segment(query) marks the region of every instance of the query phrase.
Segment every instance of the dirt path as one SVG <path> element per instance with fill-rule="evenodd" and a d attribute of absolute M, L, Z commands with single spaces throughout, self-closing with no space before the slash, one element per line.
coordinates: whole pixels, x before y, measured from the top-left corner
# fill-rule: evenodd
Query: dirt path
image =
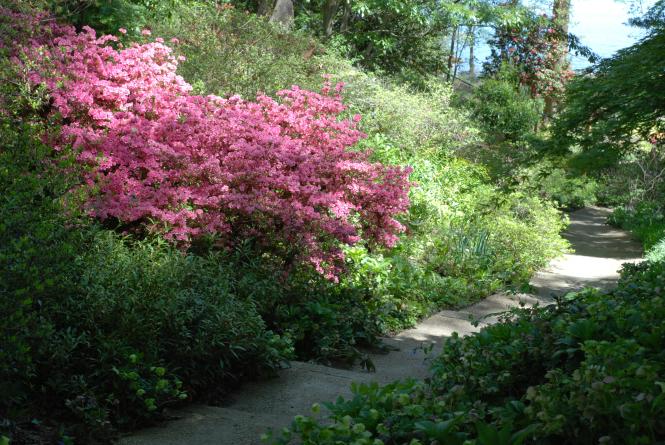
<path fill-rule="evenodd" d="M 339 395 L 348 396 L 351 382 L 372 382 L 385 383 L 399 378 L 427 376 L 428 368 L 424 360 L 423 346 L 434 343 L 439 348 L 445 338 L 453 333 L 468 334 L 493 321 L 490 315 L 476 328 L 470 321 L 520 305 L 546 304 L 553 301 L 553 296 L 588 286 L 607 288 L 615 283 L 622 263 L 639 259 L 642 253 L 639 245 L 628 234 L 604 224 L 610 210 L 590 207 L 572 213 L 570 226 L 565 235 L 575 250 L 575 254 L 568 254 L 552 262 L 547 269 L 536 274 L 531 282 L 534 289 L 532 294 L 509 295 L 497 294 L 460 311 L 442 311 L 423 321 L 415 327 L 385 341 L 400 350 L 384 355 L 372 356 L 377 369 L 377 373 L 341 370 L 300 362 L 292 363 L 292 367 L 281 372 L 278 379 L 244 385 L 233 397 L 228 406 L 220 407 L 193 405 L 175 413 L 180 419 L 167 423 L 163 426 L 144 430 L 120 441 L 124 445 L 169 445 L 174 444 L 209 445 L 249 445 L 260 444 L 259 436 L 269 428 L 279 429 L 290 424 L 294 415 L 308 413 L 312 404 L 336 399 Z"/>

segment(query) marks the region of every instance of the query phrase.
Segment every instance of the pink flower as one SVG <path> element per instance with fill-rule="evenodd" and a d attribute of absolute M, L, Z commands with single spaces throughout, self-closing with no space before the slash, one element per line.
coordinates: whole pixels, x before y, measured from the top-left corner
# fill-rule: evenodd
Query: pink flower
<path fill-rule="evenodd" d="M 122 34 L 124 35 L 127 34 L 127 30 L 124 28 L 119 28 L 118 31 Z"/>
<path fill-rule="evenodd" d="M 151 31 L 148 29 L 143 29 L 141 32 L 142 35 L 145 36 L 149 36 L 151 35 Z"/>
<path fill-rule="evenodd" d="M 325 81 L 321 94 L 295 87 L 278 92 L 278 100 L 260 94 L 252 102 L 237 96 L 227 98 L 191 95 L 192 88 L 176 72 L 177 62 L 186 59 L 160 43 L 134 44 L 130 48 L 116 49 L 106 35 L 96 39 L 94 30 L 87 28 L 78 34 L 74 28 L 59 25 L 52 21 L 36 22 L 33 42 L 15 49 L 31 60 L 29 78 L 33 84 L 44 84 L 53 98 L 54 118 L 61 116 L 62 132 L 52 142 L 55 150 L 75 145 L 79 163 L 89 167 L 83 181 L 99 190 L 85 205 L 85 210 L 99 219 L 114 218 L 151 232 L 158 232 L 177 245 L 186 246 L 193 240 L 214 233 L 228 247 L 250 236 L 264 245 L 293 245 L 300 253 L 300 259 L 334 281 L 345 265 L 341 245 L 352 245 L 362 240 L 392 247 L 404 228 L 395 217 L 408 209 L 409 169 L 370 162 L 368 153 L 351 149 L 365 136 L 357 128 L 358 114 L 349 119 L 340 118 L 346 108 L 340 97 L 342 86 Z"/>
<path fill-rule="evenodd" d="M 175 38 L 171 38 L 170 41 L 173 44 L 177 44 L 179 43 L 179 39 L 178 39 L 174 37 Z"/>

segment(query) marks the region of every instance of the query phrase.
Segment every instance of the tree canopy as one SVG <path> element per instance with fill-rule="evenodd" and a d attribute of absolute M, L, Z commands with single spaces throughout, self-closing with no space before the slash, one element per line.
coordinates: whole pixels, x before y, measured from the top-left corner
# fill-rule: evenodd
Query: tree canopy
<path fill-rule="evenodd" d="M 641 141 L 652 139 L 665 130 L 665 89 L 659 87 L 665 80 L 665 2 L 660 0 L 642 17 L 632 22 L 646 29 L 646 36 L 636 44 L 618 52 L 613 57 L 603 60 L 575 79 L 568 90 L 565 109 L 556 125 L 556 133 L 561 140 L 560 147 L 578 144 L 598 167 L 613 161 L 622 153 L 634 147 Z"/>

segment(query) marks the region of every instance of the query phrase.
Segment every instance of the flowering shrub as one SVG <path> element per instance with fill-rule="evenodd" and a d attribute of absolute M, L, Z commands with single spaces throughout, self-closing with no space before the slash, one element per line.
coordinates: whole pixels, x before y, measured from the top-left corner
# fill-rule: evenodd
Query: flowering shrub
<path fill-rule="evenodd" d="M 564 93 L 566 83 L 572 78 L 574 73 L 567 64 L 560 64 L 568 45 L 561 45 L 568 37 L 558 25 L 554 19 L 543 15 L 519 28 L 509 27 L 499 29 L 492 43 L 495 47 L 492 52 L 491 61 L 485 68 L 492 72 L 496 72 L 504 61 L 508 61 L 518 68 L 520 84 L 528 87 L 532 96 L 559 97 Z"/>
<path fill-rule="evenodd" d="M 52 113 L 62 121 L 61 132 L 47 136 L 54 147 L 61 150 L 72 145 L 77 151 L 79 161 L 91 167 L 85 178 L 86 185 L 98 191 L 85 204 L 92 215 L 104 220 L 110 218 L 157 233 L 186 246 L 194 239 L 209 234 L 218 235 L 225 246 L 251 236 L 266 245 L 294 246 L 319 271 L 334 279 L 344 258 L 338 244 L 354 244 L 361 239 L 392 247 L 403 227 L 394 217 L 408 208 L 409 169 L 368 162 L 368 153 L 348 149 L 365 136 L 355 127 L 360 117 L 349 120 L 337 119 L 345 108 L 340 99 L 341 83 L 334 88 L 327 81 L 320 95 L 294 87 L 278 93 L 279 101 L 259 94 L 254 103 L 235 96 L 229 98 L 191 95 L 191 86 L 175 73 L 179 61 L 159 37 L 155 42 L 124 47 L 114 35 L 99 36 L 87 26 L 78 34 L 73 27 L 33 22 L 33 39 L 16 47 L 15 63 L 28 60 L 36 66 L 29 76 L 33 84 L 46 84 L 52 98 Z"/>

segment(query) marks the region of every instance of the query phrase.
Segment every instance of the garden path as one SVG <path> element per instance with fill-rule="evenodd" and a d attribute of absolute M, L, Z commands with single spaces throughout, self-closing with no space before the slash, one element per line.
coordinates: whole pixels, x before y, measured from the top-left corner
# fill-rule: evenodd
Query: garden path
<path fill-rule="evenodd" d="M 565 235 L 576 251 L 552 262 L 548 268 L 536 274 L 532 280 L 533 293 L 515 295 L 497 294 L 461 310 L 444 310 L 424 320 L 415 327 L 384 341 L 399 350 L 387 354 L 371 356 L 376 368 L 376 373 L 336 369 L 308 363 L 294 362 L 291 367 L 280 372 L 279 378 L 261 382 L 249 383 L 238 389 L 226 406 L 193 405 L 173 413 L 178 419 L 157 427 L 140 431 L 121 440 L 121 445 L 228 445 L 249 445 L 260 444 L 260 435 L 270 428 L 280 429 L 290 424 L 294 415 L 308 413 L 312 404 L 350 395 L 350 382 L 373 382 L 386 383 L 395 379 L 411 377 L 422 378 L 427 376 L 428 370 L 423 346 L 430 345 L 439 349 L 444 340 L 454 332 L 464 335 L 477 331 L 480 327 L 497 319 L 493 314 L 521 305 L 530 306 L 553 302 L 553 296 L 591 286 L 601 288 L 611 287 L 616 281 L 622 262 L 638 261 L 642 253 L 640 246 L 626 232 L 608 227 L 605 222 L 610 210 L 596 207 L 589 207 L 570 214 L 571 223 Z M 474 326 L 472 320 L 481 320 L 478 326 Z"/>

